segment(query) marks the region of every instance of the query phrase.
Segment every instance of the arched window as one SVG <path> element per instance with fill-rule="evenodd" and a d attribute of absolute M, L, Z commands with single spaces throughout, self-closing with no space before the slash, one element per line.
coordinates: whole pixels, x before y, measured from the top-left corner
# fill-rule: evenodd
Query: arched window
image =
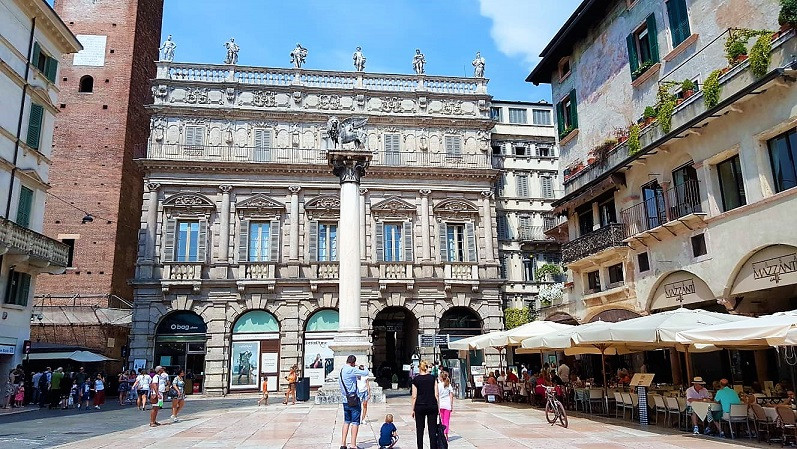
<path fill-rule="evenodd" d="M 93 77 L 89 75 L 85 75 L 80 78 L 79 85 L 79 92 L 85 93 L 89 93 L 93 92 L 93 88 L 94 82 Z"/>

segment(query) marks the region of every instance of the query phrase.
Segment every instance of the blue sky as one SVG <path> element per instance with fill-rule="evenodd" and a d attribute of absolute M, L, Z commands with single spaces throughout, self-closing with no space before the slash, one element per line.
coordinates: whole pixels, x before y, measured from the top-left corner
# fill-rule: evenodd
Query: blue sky
<path fill-rule="evenodd" d="M 411 61 L 415 48 L 420 48 L 427 59 L 427 75 L 472 75 L 471 61 L 478 49 L 487 62 L 486 76 L 491 79 L 487 89 L 496 99 L 517 100 L 550 100 L 550 88 L 546 84 L 537 87 L 523 81 L 538 59 L 537 55 L 577 6 L 579 0 L 370 0 L 290 0 L 166 0 L 163 23 L 163 37 L 171 33 L 177 45 L 175 62 L 222 63 L 225 55 L 223 43 L 233 36 L 240 46 L 239 65 L 289 67 L 289 51 L 299 42 L 309 50 L 306 69 L 353 70 L 351 55 L 357 45 L 362 46 L 367 59 L 366 72 L 412 73 Z"/>

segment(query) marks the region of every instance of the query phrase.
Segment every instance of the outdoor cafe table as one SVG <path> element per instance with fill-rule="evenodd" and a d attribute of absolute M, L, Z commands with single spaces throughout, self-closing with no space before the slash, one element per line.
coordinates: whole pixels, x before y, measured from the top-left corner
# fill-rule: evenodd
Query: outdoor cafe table
<path fill-rule="evenodd" d="M 719 410 L 720 404 L 716 402 L 710 402 L 694 401 L 689 404 L 694 412 L 702 421 L 707 415 L 710 406 L 714 410 Z"/>

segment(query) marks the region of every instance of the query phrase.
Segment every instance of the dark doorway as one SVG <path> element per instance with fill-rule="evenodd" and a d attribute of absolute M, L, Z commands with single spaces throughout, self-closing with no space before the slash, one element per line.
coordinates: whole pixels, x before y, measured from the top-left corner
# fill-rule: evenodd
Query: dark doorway
<path fill-rule="evenodd" d="M 373 368 L 377 383 L 384 388 L 390 388 L 393 374 L 398 376 L 400 387 L 406 387 L 408 383 L 408 372 L 403 370 L 403 366 L 411 363 L 412 354 L 416 351 L 418 336 L 418 321 L 412 312 L 402 307 L 388 307 L 380 312 L 374 320 L 372 333 L 373 349 Z"/>

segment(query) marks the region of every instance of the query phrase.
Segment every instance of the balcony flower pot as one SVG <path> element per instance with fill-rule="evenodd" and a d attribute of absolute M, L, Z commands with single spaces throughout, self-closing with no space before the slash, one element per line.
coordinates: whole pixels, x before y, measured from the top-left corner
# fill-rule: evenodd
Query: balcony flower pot
<path fill-rule="evenodd" d="M 690 98 L 693 94 L 694 96 L 694 90 L 687 90 L 683 92 L 683 98 L 684 100 Z"/>
<path fill-rule="evenodd" d="M 596 158 L 594 157 L 589 157 L 587 160 L 587 165 L 591 165 L 595 162 Z"/>
<path fill-rule="evenodd" d="M 679 98 L 677 99 L 676 100 L 676 106 L 681 104 L 682 102 L 683 104 L 684 98 Z"/>
<path fill-rule="evenodd" d="M 736 64 L 738 64 L 748 59 L 748 55 L 746 54 L 742 54 L 735 57 L 734 62 Z"/>

